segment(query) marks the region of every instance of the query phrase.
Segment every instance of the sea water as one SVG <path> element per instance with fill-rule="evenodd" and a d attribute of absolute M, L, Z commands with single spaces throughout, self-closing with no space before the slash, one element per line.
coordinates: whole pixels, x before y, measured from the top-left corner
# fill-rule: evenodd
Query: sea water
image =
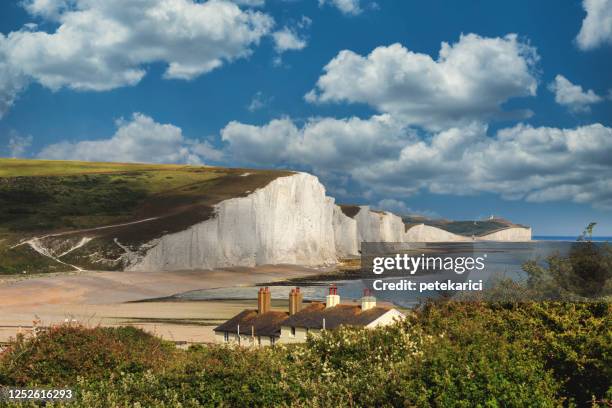
<path fill-rule="evenodd" d="M 571 247 L 575 243 L 576 237 L 535 237 L 531 242 L 499 242 L 445 243 L 414 244 L 414 253 L 424 250 L 440 255 L 447 253 L 457 256 L 470 256 L 486 254 L 486 267 L 481 271 L 474 270 L 465 277 L 473 281 L 483 280 L 485 286 L 498 278 L 507 278 L 517 281 L 526 279 L 527 275 L 522 268 L 525 263 L 532 260 L 544 265 L 548 257 L 554 255 L 566 256 Z M 244 287 L 222 288 L 190 291 L 174 296 L 179 299 L 190 300 L 257 299 L 258 287 Z M 341 298 L 358 300 L 362 296 L 364 288 L 371 287 L 371 282 L 375 279 L 381 279 L 391 282 L 398 282 L 404 279 L 420 280 L 429 278 L 425 276 L 402 276 L 384 277 L 372 275 L 372 280 L 358 276 L 354 279 L 334 281 L 337 286 Z M 434 291 L 424 292 L 394 291 L 375 292 L 378 300 L 390 302 L 403 307 L 412 307 L 425 299 L 438 297 L 443 294 Z M 324 301 L 331 281 L 306 281 L 299 284 L 305 300 Z M 269 285 L 273 299 L 286 299 L 292 286 L 282 285 Z M 592 240 L 599 242 L 612 242 L 612 237 L 601 237 Z M 448 272 L 439 274 L 436 278 L 443 279 L 450 278 Z"/>

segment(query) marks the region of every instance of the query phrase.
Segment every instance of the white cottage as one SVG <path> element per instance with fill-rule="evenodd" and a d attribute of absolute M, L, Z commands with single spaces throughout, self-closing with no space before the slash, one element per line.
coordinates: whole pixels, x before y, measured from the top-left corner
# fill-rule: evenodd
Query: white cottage
<path fill-rule="evenodd" d="M 289 296 L 289 308 L 288 312 L 270 310 L 270 293 L 268 288 L 260 289 L 258 296 L 258 310 L 247 309 L 221 325 L 214 329 L 217 341 L 224 343 L 234 343 L 246 346 L 274 345 L 278 342 L 283 343 L 297 343 L 306 341 L 308 333 L 318 333 L 323 330 L 332 330 L 341 326 L 360 326 L 370 328 L 388 325 L 405 317 L 402 313 L 393 307 L 383 306 L 377 306 L 376 298 L 366 289 L 359 304 L 354 303 L 342 304 L 336 286 L 331 286 L 325 302 L 309 302 L 304 307 L 302 294 L 299 288 L 292 289 Z"/>

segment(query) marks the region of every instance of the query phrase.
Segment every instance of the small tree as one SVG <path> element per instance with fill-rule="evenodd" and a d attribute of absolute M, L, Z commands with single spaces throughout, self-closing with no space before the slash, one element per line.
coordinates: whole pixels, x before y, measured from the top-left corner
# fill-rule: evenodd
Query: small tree
<path fill-rule="evenodd" d="M 542 297 L 568 300 L 574 298 L 601 298 L 612 295 L 612 247 L 607 243 L 598 244 L 592 240 L 593 229 L 597 223 L 591 222 L 571 247 L 567 257 L 562 257 L 558 253 L 547 258 L 547 267 L 542 267 L 534 261 L 530 261 L 523 265 L 523 269 L 529 274 L 528 283 L 529 287 L 535 290 Z"/>

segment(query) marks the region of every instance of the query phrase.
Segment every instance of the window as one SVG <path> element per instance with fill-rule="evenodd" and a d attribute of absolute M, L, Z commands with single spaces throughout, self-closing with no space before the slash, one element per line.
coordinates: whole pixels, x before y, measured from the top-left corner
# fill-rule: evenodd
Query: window
<path fill-rule="evenodd" d="M 291 336 L 295 337 L 296 333 L 296 329 L 295 327 L 291 327 Z"/>
<path fill-rule="evenodd" d="M 224 332 L 224 341 L 227 342 L 229 341 L 229 334 L 228 332 Z"/>
<path fill-rule="evenodd" d="M 270 337 L 270 341 L 271 345 L 274 345 L 276 340 L 276 338 L 274 337 Z"/>

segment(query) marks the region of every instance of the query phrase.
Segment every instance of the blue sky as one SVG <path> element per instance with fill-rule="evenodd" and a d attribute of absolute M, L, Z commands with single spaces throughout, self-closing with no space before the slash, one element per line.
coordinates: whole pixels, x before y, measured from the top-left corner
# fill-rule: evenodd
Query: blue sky
<path fill-rule="evenodd" d="M 286 167 L 315 172 L 338 201 L 372 205 L 398 212 L 413 212 L 455 219 L 474 219 L 494 214 L 533 226 L 535 235 L 576 235 L 589 221 L 598 221 L 597 235 L 612 235 L 612 0 L 514 2 L 448 1 L 268 0 L 197 2 L 190 0 L 29 0 L 1 2 L 0 18 L 0 155 L 9 157 L 201 163 L 233 166 Z"/>

